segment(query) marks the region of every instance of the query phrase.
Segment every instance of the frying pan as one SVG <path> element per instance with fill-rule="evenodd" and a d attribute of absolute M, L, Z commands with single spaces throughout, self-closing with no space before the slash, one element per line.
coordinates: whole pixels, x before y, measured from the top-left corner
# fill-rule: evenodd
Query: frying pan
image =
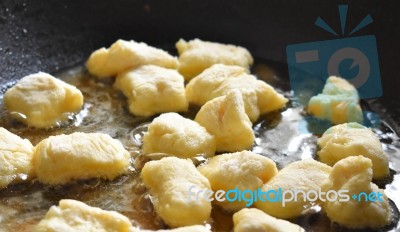
<path fill-rule="evenodd" d="M 285 51 L 287 45 L 307 42 L 328 40 L 338 38 L 314 26 L 315 19 L 319 16 L 326 20 L 333 29 L 339 31 L 340 25 L 336 2 L 306 1 L 271 1 L 255 0 L 251 2 L 243 1 L 217 1 L 183 0 L 168 1 L 140 0 L 122 0 L 117 2 L 102 0 L 64 1 L 44 1 L 37 0 L 25 1 L 2 0 L 0 4 L 0 85 L 40 70 L 52 73 L 84 62 L 93 49 L 109 45 L 118 38 L 133 39 L 155 45 L 172 48 L 173 44 L 180 38 L 191 39 L 196 37 L 206 40 L 237 44 L 248 48 L 255 57 L 285 63 L 286 58 Z M 398 90 L 400 82 L 397 63 L 400 46 L 399 40 L 400 36 L 400 18 L 397 11 L 399 5 L 395 0 L 382 3 L 378 1 L 348 1 L 349 9 L 347 20 L 347 28 L 353 28 L 369 13 L 375 22 L 353 35 L 375 35 L 377 40 L 383 95 L 379 100 L 385 105 L 392 120 L 398 121 L 392 125 L 399 132 L 400 112 L 400 104 Z M 282 68 L 281 76 L 287 77 L 287 68 Z"/>
<path fill-rule="evenodd" d="M 188 39 L 199 38 L 205 40 L 236 44 L 247 47 L 256 59 L 267 60 L 273 65 L 281 78 L 288 79 L 285 50 L 287 45 L 316 41 L 321 41 L 339 38 L 324 31 L 314 25 L 315 19 L 319 16 L 326 20 L 337 31 L 341 30 L 336 1 L 280 1 L 276 0 L 270 1 L 257 0 L 249 1 L 233 1 L 226 0 L 212 1 L 190 0 L 161 1 L 147 0 L 122 0 L 118 1 L 104 0 L 91 0 L 71 1 L 57 0 L 43 1 L 37 0 L 23 1 L 1 0 L 0 5 L 0 81 L 1 93 L 10 86 L 6 85 L 26 75 L 40 71 L 53 73 L 83 64 L 91 52 L 99 47 L 108 46 L 117 39 L 132 39 L 172 50 L 175 42 L 180 38 Z M 382 106 L 381 115 L 395 132 L 400 133 L 400 113 L 398 63 L 400 48 L 400 17 L 397 12 L 399 4 L 395 1 L 345 1 L 349 6 L 347 21 L 348 28 L 354 28 L 361 19 L 370 13 L 374 22 L 353 35 L 375 35 L 377 41 L 383 96 L 375 100 Z"/>

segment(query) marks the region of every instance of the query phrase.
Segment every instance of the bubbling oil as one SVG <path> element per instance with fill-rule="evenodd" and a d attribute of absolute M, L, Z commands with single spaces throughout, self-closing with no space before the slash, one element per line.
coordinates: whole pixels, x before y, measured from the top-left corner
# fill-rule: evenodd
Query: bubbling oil
<path fill-rule="evenodd" d="M 112 88 L 113 79 L 103 80 L 98 80 L 88 74 L 83 67 L 77 67 L 58 74 L 57 77 L 79 88 L 83 93 L 85 100 L 82 110 L 76 115 L 68 115 L 69 119 L 59 127 L 51 129 L 36 129 L 27 127 L 12 119 L 2 104 L 2 96 L 4 92 L 0 93 L 0 126 L 4 127 L 16 134 L 31 141 L 34 145 L 49 136 L 77 132 L 96 132 L 108 134 L 112 137 L 121 141 L 132 156 L 132 166 L 128 173 L 112 181 L 99 180 L 95 179 L 80 181 L 61 186 L 46 186 L 39 183 L 35 180 L 25 184 L 13 185 L 4 190 L 0 190 L 0 231 L 30 231 L 44 216 L 48 209 L 62 199 L 75 199 L 106 210 L 112 210 L 120 212 L 129 218 L 134 226 L 147 229 L 158 229 L 167 228 L 154 211 L 149 195 L 140 178 L 140 168 L 149 160 L 162 158 L 163 154 L 153 154 L 149 155 L 141 154 L 141 147 L 142 137 L 153 118 L 136 117 L 129 113 L 125 97 L 118 91 Z M 291 105 L 282 112 L 275 112 L 262 116 L 253 126 L 257 138 L 251 151 L 270 158 L 276 162 L 280 168 L 294 161 L 315 157 L 317 148 L 316 144 L 317 136 L 304 129 L 304 115 L 302 109 Z M 400 139 L 387 123 L 383 121 L 380 127 L 373 130 L 381 140 L 383 147 L 390 157 L 390 167 L 393 173 L 400 173 Z M 311 231 L 333 231 L 328 218 L 322 213 L 319 205 L 311 205 L 305 207 L 309 212 L 306 216 L 291 220 Z M 217 207 L 213 207 L 211 221 L 207 224 L 214 231 L 230 231 L 232 227 L 232 214 L 224 211 Z M 269 66 L 261 62 L 255 65 L 254 72 L 257 76 L 274 86 L 286 90 L 289 83 L 277 77 Z M 400 174 L 394 174 L 391 179 L 383 183 L 387 195 L 400 207 Z M 190 118 L 194 117 L 199 108 L 192 106 L 184 116 Z M 206 160 L 202 157 L 194 157 L 194 164 L 200 164 Z M 292 97 L 289 91 L 283 92 L 288 98 Z M 391 228 L 384 231 L 396 231 Z"/>

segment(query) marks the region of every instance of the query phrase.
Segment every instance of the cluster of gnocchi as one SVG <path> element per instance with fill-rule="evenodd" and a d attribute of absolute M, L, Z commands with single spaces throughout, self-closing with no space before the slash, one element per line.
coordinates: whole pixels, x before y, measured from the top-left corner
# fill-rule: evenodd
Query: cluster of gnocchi
<path fill-rule="evenodd" d="M 390 215 L 388 200 L 384 192 L 371 182 L 373 178 L 381 178 L 389 175 L 388 158 L 372 131 L 356 123 L 340 124 L 349 121 L 359 121 L 361 110 L 358 104 L 357 91 L 345 80 L 335 77 L 329 78 L 322 94 L 311 99 L 308 109 L 310 113 L 338 124 L 327 131 L 318 141 L 320 162 L 311 159 L 294 162 L 279 170 L 273 160 L 250 151 L 255 139 L 252 124 L 263 114 L 284 108 L 288 100 L 271 86 L 250 74 L 249 68 L 253 62 L 252 56 L 244 47 L 196 40 L 189 41 L 179 40 L 176 45 L 179 54 L 177 58 L 160 49 L 139 42 L 118 40 L 108 48 L 102 48 L 92 53 L 86 64 L 89 72 L 97 78 L 115 78 L 114 87 L 126 96 L 130 113 L 137 116 L 151 116 L 161 114 L 152 121 L 143 137 L 142 153 L 164 153 L 167 157 L 145 163 L 140 175 L 150 194 L 155 211 L 171 229 L 159 231 L 194 232 L 211 231 L 204 224 L 210 220 L 213 204 L 233 214 L 234 231 L 303 231 L 301 227 L 287 220 L 300 216 L 311 203 L 306 199 L 298 199 L 283 206 L 280 202 L 257 201 L 248 209 L 245 202 L 212 202 L 201 199 L 188 199 L 188 190 L 193 186 L 199 189 L 213 191 L 234 189 L 267 191 L 279 189 L 323 190 L 376 191 L 384 195 L 385 202 L 319 202 L 331 220 L 351 228 L 379 228 L 389 223 Z M 0 188 L 5 188 L 10 184 L 19 183 L 36 177 L 42 183 L 52 185 L 65 184 L 74 180 L 94 178 L 113 179 L 129 171 L 131 155 L 119 141 L 105 134 L 95 133 L 77 133 L 48 137 L 35 146 L 26 140 L 0 127 Z M 53 128 L 68 119 L 68 115 L 78 112 L 83 106 L 83 94 L 75 87 L 44 73 L 37 73 L 23 78 L 5 93 L 4 100 L 6 108 L 14 118 L 31 127 L 40 128 Z M 43 220 L 35 227 L 35 231 L 147 231 L 133 227 L 128 218 L 116 212 L 99 209 L 74 200 L 61 200 L 58 206 L 51 207 Z M 176 113 L 187 111 L 190 103 L 201 106 L 193 121 Z M 206 163 L 196 167 L 190 158 L 201 156 L 208 159 Z M 369 211 L 360 216 L 355 210 Z"/>
<path fill-rule="evenodd" d="M 124 147 L 120 141 L 112 138 L 107 134 L 95 133 L 83 133 L 77 132 L 72 134 L 52 136 L 43 140 L 34 147 L 28 140 L 21 138 L 5 129 L 0 127 L 0 188 L 4 188 L 11 184 L 23 181 L 30 180 L 35 177 L 41 182 L 45 184 L 56 185 L 65 184 L 75 180 L 94 178 L 98 178 L 113 179 L 122 174 L 127 172 L 130 165 L 130 154 Z"/>

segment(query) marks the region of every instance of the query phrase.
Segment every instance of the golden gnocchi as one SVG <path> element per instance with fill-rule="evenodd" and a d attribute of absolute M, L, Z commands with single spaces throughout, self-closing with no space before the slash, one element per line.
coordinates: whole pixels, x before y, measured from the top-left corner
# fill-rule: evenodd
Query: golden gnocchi
<path fill-rule="evenodd" d="M 7 91 L 4 95 L 4 103 L 6 108 L 15 119 L 29 126 L 39 128 L 47 128 L 59 125 L 59 123 L 67 121 L 69 114 L 79 112 L 83 105 L 83 95 L 76 87 L 66 83 L 46 73 L 40 72 L 35 74 L 29 75 L 23 78 L 14 86 L 7 90 Z"/>
<path fill-rule="evenodd" d="M 188 42 L 182 39 L 181 39 L 175 44 L 179 54 L 179 63 L 180 61 L 179 71 L 188 81 L 199 74 L 204 70 L 215 64 L 237 65 L 247 69 L 252 65 L 253 59 L 248 50 L 243 47 L 213 42 L 203 41 L 199 39 L 195 39 Z"/>
<path fill-rule="evenodd" d="M 159 230 L 154 231 L 152 230 L 142 230 L 134 228 L 129 232 L 211 232 L 211 230 L 206 227 L 202 225 L 195 225 L 193 226 L 186 226 L 173 229 Z"/>
<path fill-rule="evenodd" d="M 253 122 L 257 120 L 260 114 L 264 114 L 273 111 L 278 110 L 284 107 L 288 100 L 284 96 L 280 94 L 272 87 L 263 81 L 259 80 L 254 76 L 247 73 L 246 69 L 238 66 L 229 66 L 220 64 L 216 64 L 205 70 L 199 75 L 192 79 L 186 86 L 186 96 L 189 102 L 199 105 L 203 105 L 214 98 L 226 95 L 233 90 L 238 90 L 241 92 L 243 99 L 246 113 Z"/>
<path fill-rule="evenodd" d="M 285 203 L 278 201 L 256 201 L 254 205 L 268 214 L 275 217 L 286 219 L 299 216 L 310 204 L 305 195 L 301 192 L 295 196 L 293 190 L 302 191 L 305 193 L 313 191 L 318 191 L 321 187 L 322 182 L 327 179 L 332 167 L 330 167 L 312 159 L 303 160 L 294 162 L 281 169 L 270 181 L 263 185 L 262 190 L 267 193 L 271 190 L 277 191 L 281 188 L 282 192 L 288 190 L 288 196 L 281 196 L 287 199 Z"/>
<path fill-rule="evenodd" d="M 187 119 L 176 113 L 164 113 L 153 120 L 148 127 L 148 131 L 143 135 L 143 152 L 146 153 L 159 153 L 158 152 L 176 156 L 183 158 L 188 158 L 202 155 L 206 157 L 214 156 L 216 148 L 216 141 L 214 136 L 208 133 L 206 129 L 193 120 Z"/>
<path fill-rule="evenodd" d="M 211 100 L 201 107 L 194 120 L 206 128 L 209 133 L 215 136 L 216 140 L 216 151 L 226 151 L 231 152 L 240 151 L 251 148 L 255 139 L 255 136 L 252 127 L 252 123 L 246 114 L 241 93 L 237 90 L 233 90 L 233 91 L 224 96 L 218 97 Z"/>
<path fill-rule="evenodd" d="M 5 188 L 12 183 L 16 183 L 28 180 L 35 176 L 34 170 L 32 165 L 32 161 L 33 151 L 34 147 L 29 140 L 20 138 L 20 137 L 10 132 L 4 128 L 0 127 L 0 189 Z"/>
<path fill-rule="evenodd" d="M 204 165 L 198 167 L 200 173 L 207 177 L 210 182 L 212 190 L 215 192 L 222 190 L 226 191 L 237 188 L 242 191 L 245 190 L 249 190 L 253 191 L 263 186 L 263 184 L 267 182 L 278 173 L 276 165 L 272 160 L 261 155 L 256 154 L 249 151 L 241 151 L 243 152 L 229 153 L 216 156 L 212 158 Z M 215 201 L 215 205 L 216 203 L 226 210 L 231 211 L 237 211 L 246 207 L 247 201 L 235 201 L 231 202 L 227 201 Z"/>
<path fill-rule="evenodd" d="M 99 78 L 110 77 L 114 76 L 126 70 L 148 64 L 174 69 L 178 67 L 178 62 L 177 58 L 160 49 L 150 46 L 143 42 L 127 41 L 119 39 L 107 49 L 103 47 L 93 52 L 90 56 L 86 64 L 88 70 L 92 74 Z"/>
<path fill-rule="evenodd" d="M 35 148 L 33 158 L 34 167 L 39 181 L 46 184 L 64 184 L 74 180 L 82 179 L 97 178 L 113 179 L 127 171 L 130 164 L 130 154 L 118 140 L 112 138 L 108 135 L 99 133 L 83 133 L 78 132 L 68 135 L 62 135 L 52 136 L 41 141 Z"/>
<path fill-rule="evenodd" d="M 125 232 L 129 232 L 132 225 L 129 219 L 123 215 L 113 211 L 108 211 L 95 207 L 88 206 L 87 204 L 74 200 L 65 199 L 60 201 L 58 206 L 52 206 L 49 210 L 46 215 L 33 230 L 35 232 L 79 232 L 83 231 L 88 232 L 107 232 L 112 231 Z"/>
<path fill-rule="evenodd" d="M 184 78 L 175 70 L 168 69 L 152 65 L 145 65 L 123 73 L 117 76 L 114 86 L 118 89 L 122 91 L 124 95 L 128 98 L 129 110 L 132 114 L 140 116 L 150 116 L 158 113 L 169 112 L 174 112 L 187 111 L 188 105 L 185 94 L 184 82 Z"/>
<path fill-rule="evenodd" d="M 332 127 L 325 132 L 322 137 L 318 139 L 318 144 L 320 149 L 317 153 L 319 157 L 320 161 L 332 166 L 338 161 L 347 157 L 361 155 L 371 160 L 373 165 L 373 177 L 378 179 L 389 175 L 389 166 L 388 155 L 385 153 L 379 140 L 374 134 L 370 128 L 367 128 L 357 123 L 346 123 L 338 125 Z"/>
<path fill-rule="evenodd" d="M 173 157 L 167 157 L 160 160 L 147 162 L 141 171 L 141 176 L 145 185 L 149 190 L 152 197 L 154 207 L 159 216 L 163 219 L 166 224 L 172 227 L 189 226 L 191 225 L 202 224 L 209 219 L 211 212 L 211 203 L 203 199 L 190 198 L 189 193 L 190 186 L 205 190 L 210 190 L 210 183 L 196 168 L 190 160 L 186 160 Z"/>
<path fill-rule="evenodd" d="M 351 198 L 347 201 L 327 201 L 323 202 L 323 207 L 331 221 L 336 222 L 349 228 L 357 229 L 368 228 L 379 228 L 388 224 L 391 216 L 388 199 L 383 190 L 378 188 L 375 184 L 371 183 L 372 179 L 372 164 L 371 160 L 362 156 L 351 156 L 337 162 L 333 167 L 328 179 L 325 180 L 322 185 L 322 190 L 326 192 L 334 190 L 336 191 L 347 190 L 349 196 L 353 196 L 354 194 L 359 197 L 356 199 Z M 374 201 L 369 200 L 371 195 L 370 194 L 374 195 Z"/>
<path fill-rule="evenodd" d="M 318 118 L 329 120 L 334 124 L 338 124 L 348 122 L 363 122 L 363 117 L 361 108 L 359 104 L 359 98 L 357 90 L 347 80 L 334 76 L 330 76 L 327 80 L 322 92 L 322 93 L 312 97 L 309 102 L 307 110 L 308 112 Z"/>
<path fill-rule="evenodd" d="M 267 214 L 260 210 L 253 208 L 246 208 L 241 210 L 233 215 L 234 228 L 233 231 L 236 232 L 246 232 L 250 231 L 255 232 L 262 232 L 266 231 L 271 232 L 300 232 L 305 231 L 301 227 L 288 221 L 280 219 L 275 218 Z"/>

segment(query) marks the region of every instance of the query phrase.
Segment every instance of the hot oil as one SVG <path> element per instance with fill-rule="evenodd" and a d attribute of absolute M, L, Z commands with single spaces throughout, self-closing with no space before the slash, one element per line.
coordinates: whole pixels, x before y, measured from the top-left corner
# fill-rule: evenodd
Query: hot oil
<path fill-rule="evenodd" d="M 52 205 L 57 205 L 60 199 L 76 199 L 107 210 L 114 210 L 122 213 L 130 218 L 135 225 L 144 225 L 148 228 L 156 229 L 163 226 L 161 220 L 156 218 L 148 195 L 132 165 L 130 173 L 112 181 L 93 180 L 76 182 L 67 186 L 58 186 L 54 187 L 44 186 L 36 181 L 28 184 L 16 185 L 0 191 L 0 231 L 31 231 L 32 227 L 41 219 Z M 3 106 L 0 112 L 0 125 L 21 137 L 29 139 L 34 146 L 43 139 L 53 135 L 68 134 L 75 132 L 95 132 L 106 133 L 122 142 L 132 156 L 132 160 L 139 154 L 140 148 L 131 138 L 131 130 L 145 122 L 151 122 L 151 118 L 132 117 L 126 109 L 126 100 L 119 92 L 112 88 L 112 80 L 97 81 L 85 73 L 81 67 L 56 75 L 65 81 L 78 87 L 84 95 L 85 103 L 82 110 L 59 128 L 49 129 L 40 129 L 29 128 L 11 119 Z"/>
<path fill-rule="evenodd" d="M 166 228 L 161 219 L 155 214 L 148 194 L 139 177 L 140 168 L 146 160 L 159 159 L 160 155 L 155 154 L 150 157 L 139 156 L 136 165 L 132 165 L 129 173 L 113 181 L 95 180 L 80 181 L 64 186 L 44 186 L 36 181 L 25 184 L 12 186 L 4 190 L 0 190 L 0 231 L 30 231 L 45 214 L 50 207 L 57 204 L 60 199 L 76 199 L 84 202 L 92 206 L 96 206 L 106 210 L 115 210 L 127 216 L 132 221 L 133 225 L 148 229 L 155 229 Z M 97 132 L 106 133 L 121 141 L 130 152 L 133 160 L 140 155 L 141 138 L 151 118 L 134 117 L 128 112 L 126 100 L 121 93 L 112 88 L 112 80 L 97 80 L 86 73 L 83 68 L 78 67 L 56 75 L 62 79 L 78 87 L 85 96 L 85 105 L 80 113 L 72 117 L 59 128 L 44 130 L 29 128 L 11 119 L 3 107 L 0 111 L 0 125 L 24 138 L 29 139 L 34 145 L 51 135 L 68 134 L 78 131 L 83 132 Z M 305 120 L 305 115 L 301 108 L 290 105 L 285 111 L 272 113 L 263 116 L 253 126 L 256 136 L 256 142 L 252 149 L 256 153 L 266 156 L 274 160 L 280 168 L 294 161 L 309 158 L 314 158 L 317 150 L 316 141 L 318 137 L 310 132 L 311 126 L 309 121 Z M 380 127 L 373 130 L 383 142 L 383 147 L 390 157 L 390 167 L 393 173 L 400 173 L 400 140 L 395 133 L 384 120 Z M 308 215 L 292 220 L 308 230 L 313 231 L 332 231 L 329 219 L 322 213 L 319 205 L 308 205 Z M 259 62 L 255 65 L 254 72 L 257 76 L 274 86 L 284 90 L 288 90 L 288 82 L 277 77 L 270 67 L 270 63 Z M 209 224 L 214 231 L 229 231 L 232 227 L 232 214 L 225 212 L 217 207 L 213 207 L 212 218 Z M 400 174 L 394 174 L 391 179 L 383 182 L 386 194 L 400 207 Z M 191 107 L 190 111 L 183 115 L 192 119 L 199 108 Z M 378 103 L 374 103 L 379 111 L 384 109 Z M 292 98 L 290 92 L 283 92 L 287 97 Z M 200 157 L 195 162 L 200 163 L 204 160 Z"/>

